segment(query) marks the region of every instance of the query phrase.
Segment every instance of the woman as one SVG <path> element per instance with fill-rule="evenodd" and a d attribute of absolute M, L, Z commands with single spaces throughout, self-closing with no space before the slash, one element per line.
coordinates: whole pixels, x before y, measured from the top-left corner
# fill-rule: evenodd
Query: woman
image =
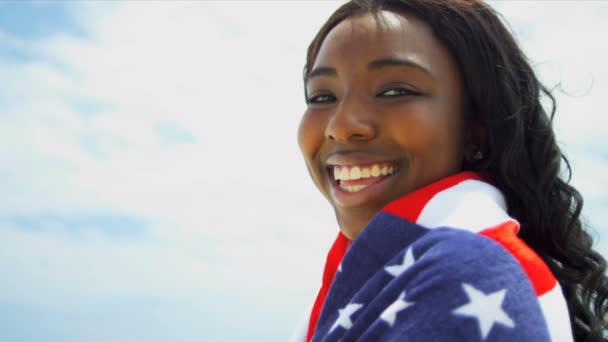
<path fill-rule="evenodd" d="M 555 106 L 547 113 L 540 103 L 541 94 L 554 99 L 537 79 L 518 45 L 490 7 L 479 0 L 354 0 L 342 6 L 329 18 L 309 47 L 304 76 L 307 107 L 299 128 L 299 143 L 313 181 L 333 207 L 341 231 L 328 256 L 321 289 L 309 317 L 303 338 L 316 341 L 384 340 L 433 341 L 602 341 L 607 325 L 608 287 L 604 259 L 592 249 L 590 236 L 583 230 L 579 217 L 583 200 L 578 192 L 560 177 L 560 167 L 570 168 L 557 145 L 551 124 Z"/>

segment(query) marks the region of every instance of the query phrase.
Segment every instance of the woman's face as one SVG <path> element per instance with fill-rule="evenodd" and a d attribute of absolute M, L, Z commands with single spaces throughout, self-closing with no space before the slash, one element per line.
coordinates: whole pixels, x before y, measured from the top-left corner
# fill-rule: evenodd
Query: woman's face
<path fill-rule="evenodd" d="M 310 70 L 306 88 L 309 102 L 300 124 L 298 138 L 310 175 L 318 188 L 333 206 L 340 228 L 349 238 L 354 239 L 380 209 L 390 202 L 417 189 L 461 170 L 466 140 L 462 98 L 463 94 L 458 68 L 449 53 L 434 36 L 429 26 L 415 17 L 381 10 L 379 21 L 371 14 L 354 17 L 341 22 L 327 35 Z"/>

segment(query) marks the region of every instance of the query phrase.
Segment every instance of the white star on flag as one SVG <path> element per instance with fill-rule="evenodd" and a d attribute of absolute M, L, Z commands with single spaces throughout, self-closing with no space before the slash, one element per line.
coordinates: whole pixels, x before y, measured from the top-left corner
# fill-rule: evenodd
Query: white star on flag
<path fill-rule="evenodd" d="M 391 326 L 393 325 L 396 319 L 397 313 L 414 304 L 414 303 L 405 301 L 405 290 L 397 300 L 384 310 L 380 316 L 381 319 L 385 321 Z"/>
<path fill-rule="evenodd" d="M 396 277 L 403 273 L 406 269 L 413 265 L 415 261 L 413 255 L 412 249 L 410 246 L 406 252 L 403 259 L 402 264 L 395 265 L 391 266 L 386 266 L 385 269 L 388 273 Z"/>
<path fill-rule="evenodd" d="M 462 286 L 469 299 L 469 303 L 457 308 L 453 312 L 454 314 L 468 316 L 476 318 L 479 324 L 482 340 L 485 340 L 495 323 L 500 323 L 510 328 L 516 327 L 513 321 L 502 308 L 502 303 L 506 294 L 506 288 L 487 295 L 469 284 L 463 283 Z"/>
<path fill-rule="evenodd" d="M 332 332 L 336 327 L 341 326 L 347 330 L 352 327 L 352 322 L 350 316 L 360 309 L 365 305 L 357 303 L 350 303 L 344 308 L 339 310 L 339 317 L 332 326 L 329 332 Z"/>

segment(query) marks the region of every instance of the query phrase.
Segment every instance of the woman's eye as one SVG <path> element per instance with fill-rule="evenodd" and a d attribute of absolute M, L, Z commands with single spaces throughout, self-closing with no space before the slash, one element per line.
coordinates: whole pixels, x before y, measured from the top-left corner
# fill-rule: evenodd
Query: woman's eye
<path fill-rule="evenodd" d="M 316 104 L 329 103 L 335 101 L 335 97 L 333 95 L 327 94 L 321 94 L 312 97 L 308 99 L 308 103 L 312 104 Z"/>
<path fill-rule="evenodd" d="M 395 97 L 409 95 L 417 95 L 420 94 L 414 91 L 403 88 L 391 88 L 378 94 L 379 97 Z"/>

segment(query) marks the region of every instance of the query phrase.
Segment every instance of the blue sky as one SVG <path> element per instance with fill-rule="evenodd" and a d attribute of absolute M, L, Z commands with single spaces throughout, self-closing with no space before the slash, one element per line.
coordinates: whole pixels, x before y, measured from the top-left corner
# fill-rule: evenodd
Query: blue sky
<path fill-rule="evenodd" d="M 84 33 L 84 28 L 79 24 L 75 14 L 68 9 L 69 4 L 62 2 L 55 2 L 39 1 L 35 2 L 14 0 L 4 1 L 0 4 L 0 19 L 4 31 L 25 38 L 32 39 L 43 38 L 53 34 L 64 33 L 81 37 Z"/>
<path fill-rule="evenodd" d="M 311 302 L 319 284 L 324 255 L 337 231 L 332 211 L 310 181 L 297 146 L 296 131 L 303 108 L 301 73 L 307 43 L 335 7 L 332 2 L 14 2 L 0 2 L 0 189 L 0 241 L 0 339 L 4 341 L 286 341 L 297 320 Z M 492 3 L 505 17 L 543 79 L 551 87 L 562 84 L 556 92 L 559 103 L 556 128 L 560 142 L 574 166 L 574 183 L 586 198 L 584 214 L 600 239 L 597 250 L 608 256 L 608 191 L 608 149 L 603 108 L 608 88 L 608 48 L 600 43 L 608 15 L 608 2 L 536 2 L 501 1 Z"/>

